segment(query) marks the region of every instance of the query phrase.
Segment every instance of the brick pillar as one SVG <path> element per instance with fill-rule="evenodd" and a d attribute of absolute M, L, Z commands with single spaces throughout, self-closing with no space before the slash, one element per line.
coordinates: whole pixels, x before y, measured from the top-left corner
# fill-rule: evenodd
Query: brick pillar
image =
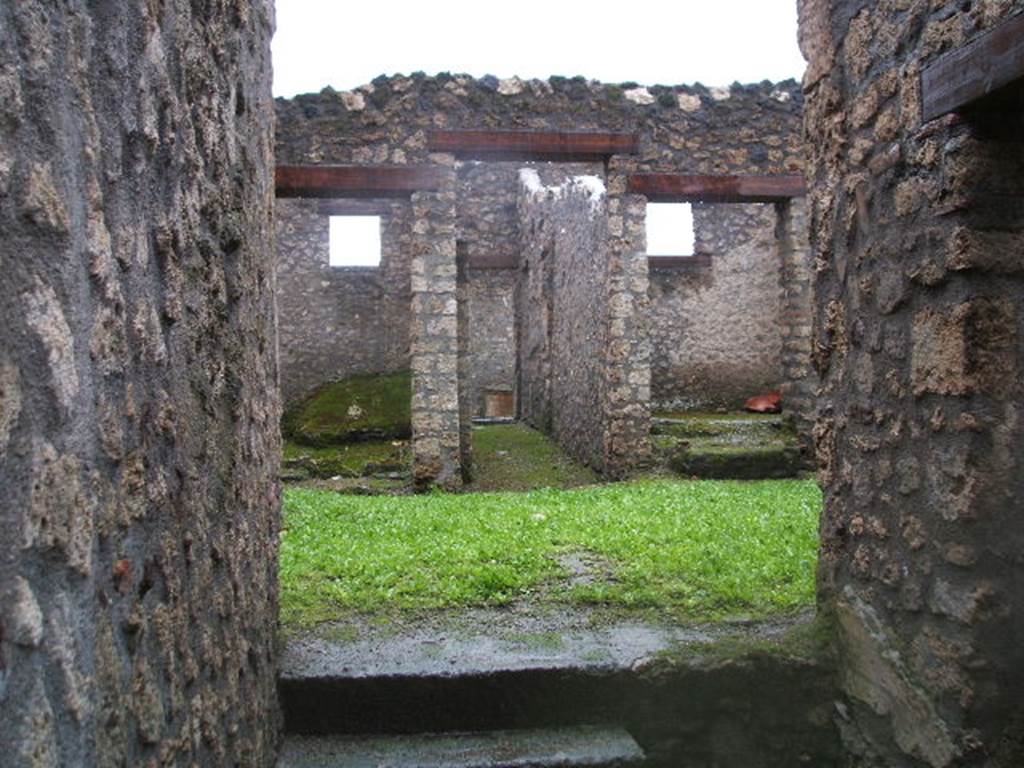
<path fill-rule="evenodd" d="M 472 449 L 472 433 L 473 403 L 471 385 L 473 372 L 471 352 L 469 343 L 470 309 L 468 266 L 466 253 L 457 253 L 457 304 L 458 364 L 457 368 L 459 407 L 459 425 L 461 472 L 463 482 L 470 482 L 472 475 L 473 456 Z"/>
<path fill-rule="evenodd" d="M 808 457 L 814 453 L 812 433 L 818 379 L 811 360 L 812 319 L 813 302 L 811 281 L 813 274 L 812 260 L 806 220 L 806 202 L 802 199 L 794 199 L 787 203 L 778 205 L 778 238 L 782 292 L 781 322 L 782 344 L 782 392 L 784 409 L 792 418 L 802 446 Z"/>
<path fill-rule="evenodd" d="M 647 462 L 650 457 L 650 359 L 648 277 L 645 221 L 647 200 L 642 196 L 626 194 L 626 167 L 620 167 L 614 157 L 610 164 L 607 181 L 608 201 L 609 266 L 606 285 L 608 306 L 606 360 L 604 386 L 605 431 L 604 444 L 606 475 L 618 477 Z"/>
<path fill-rule="evenodd" d="M 456 489 L 462 482 L 458 372 L 458 317 L 455 224 L 455 174 L 452 170 L 439 192 L 419 192 L 412 196 L 414 219 L 413 257 L 411 268 L 412 312 L 410 334 L 412 386 L 413 475 L 419 489 L 434 485 Z"/>

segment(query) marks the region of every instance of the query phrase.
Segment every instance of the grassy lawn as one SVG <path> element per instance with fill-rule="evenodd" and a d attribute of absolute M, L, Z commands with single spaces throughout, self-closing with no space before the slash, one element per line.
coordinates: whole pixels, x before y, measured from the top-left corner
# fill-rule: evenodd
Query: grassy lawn
<path fill-rule="evenodd" d="M 599 479 L 596 473 L 565 455 L 549 437 L 522 424 L 506 424 L 473 427 L 473 481 L 466 489 L 472 491 L 523 491 L 549 487 L 567 488 L 596 483 Z"/>
<path fill-rule="evenodd" d="M 524 493 L 435 494 L 411 497 L 354 497 L 294 487 L 285 493 L 285 526 L 281 554 L 282 620 L 288 626 L 305 626 L 359 612 L 385 612 L 471 605 L 499 605 L 523 598 L 554 604 L 568 602 L 667 611 L 681 618 L 708 619 L 732 614 L 757 615 L 787 611 L 813 604 L 820 492 L 814 482 L 793 480 L 752 482 L 663 480 L 595 486 L 574 490 L 545 489 Z M 573 578 L 572 562 L 595 568 L 585 579 Z"/>

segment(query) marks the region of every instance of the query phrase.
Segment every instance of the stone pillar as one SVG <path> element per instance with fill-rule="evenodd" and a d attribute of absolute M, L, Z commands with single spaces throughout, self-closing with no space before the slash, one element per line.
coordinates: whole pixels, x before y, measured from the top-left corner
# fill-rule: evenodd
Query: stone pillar
<path fill-rule="evenodd" d="M 650 461 L 651 348 L 648 329 L 649 316 L 648 263 L 646 252 L 646 198 L 626 193 L 626 172 L 613 157 L 610 164 L 607 182 L 608 200 L 609 269 L 607 273 L 606 296 L 608 307 L 606 356 L 604 382 L 605 435 L 604 439 L 605 473 L 613 477 L 621 477 Z"/>
<path fill-rule="evenodd" d="M 986 114 L 984 108 L 922 123 L 922 71 L 943 52 L 955 49 L 1020 8 L 1020 3 L 864 3 L 859 0 L 801 1 L 801 46 L 810 60 L 804 83 L 811 191 L 809 199 L 815 274 L 814 362 L 822 378 L 815 435 L 825 497 L 819 575 L 822 605 L 834 612 L 838 623 L 840 683 L 847 695 L 837 719 L 855 766 L 1024 766 L 1024 382 L 1024 140 L 1019 105 Z"/>
<path fill-rule="evenodd" d="M 280 524 L 280 447 L 273 262 L 273 115 L 269 40 L 273 26 L 272 3 L 230 0 L 214 3 L 99 2 L 0 1 L 0 363 L 0 764 L 7 766 L 274 766 L 280 732 L 277 699 L 277 558 Z"/>
<path fill-rule="evenodd" d="M 793 421 L 803 450 L 808 457 L 813 457 L 813 441 L 812 434 L 818 377 L 813 368 L 811 353 L 813 303 L 812 290 L 813 265 L 807 228 L 805 200 L 801 198 L 777 205 L 778 224 L 777 229 L 782 295 L 780 326 L 782 338 L 781 366 L 783 378 L 781 388 L 784 409 Z"/>
<path fill-rule="evenodd" d="M 470 291 L 467 253 L 457 253 L 457 284 L 456 288 L 457 300 L 458 371 L 459 423 L 461 471 L 463 482 L 469 482 L 472 478 L 473 461 L 472 442 L 472 423 L 474 406 L 472 398 L 472 361 L 469 335 L 470 331 Z"/>
<path fill-rule="evenodd" d="M 456 232 L 456 177 L 452 170 L 439 192 L 418 192 L 412 196 L 414 220 L 414 244 L 411 271 L 412 313 L 410 340 L 412 379 L 412 425 L 413 471 L 415 484 L 421 489 L 435 485 L 451 489 L 462 484 L 460 405 Z"/>

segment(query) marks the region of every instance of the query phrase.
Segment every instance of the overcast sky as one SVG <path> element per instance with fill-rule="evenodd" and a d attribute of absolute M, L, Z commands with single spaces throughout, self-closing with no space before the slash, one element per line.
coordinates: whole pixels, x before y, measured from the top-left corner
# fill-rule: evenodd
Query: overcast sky
<path fill-rule="evenodd" d="M 796 0 L 635 0 L 617 3 L 570 0 L 508 0 L 501 2 L 450 0 L 420 1 L 277 0 L 277 31 L 273 42 L 275 95 L 290 97 L 298 93 L 320 91 L 326 84 L 343 91 L 366 83 L 379 75 L 419 71 L 546 78 L 551 75 L 584 77 L 614 83 L 633 81 L 646 85 L 693 83 L 716 85 L 802 77 L 804 63 L 796 43 Z"/>

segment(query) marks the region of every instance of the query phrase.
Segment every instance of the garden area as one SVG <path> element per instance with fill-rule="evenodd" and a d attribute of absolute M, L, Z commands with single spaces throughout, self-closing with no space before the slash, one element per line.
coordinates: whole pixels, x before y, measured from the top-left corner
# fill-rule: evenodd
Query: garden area
<path fill-rule="evenodd" d="M 361 613 L 397 613 L 476 606 L 501 606 L 526 601 L 538 606 L 589 605 L 618 610 L 652 612 L 679 620 L 708 620 L 739 616 L 754 618 L 813 606 L 820 492 L 814 482 L 805 480 L 737 481 L 690 481 L 657 479 L 570 489 L 549 488 L 525 492 L 352 496 L 318 489 L 290 488 L 285 493 L 285 522 L 281 554 L 282 622 L 303 628 Z"/>

